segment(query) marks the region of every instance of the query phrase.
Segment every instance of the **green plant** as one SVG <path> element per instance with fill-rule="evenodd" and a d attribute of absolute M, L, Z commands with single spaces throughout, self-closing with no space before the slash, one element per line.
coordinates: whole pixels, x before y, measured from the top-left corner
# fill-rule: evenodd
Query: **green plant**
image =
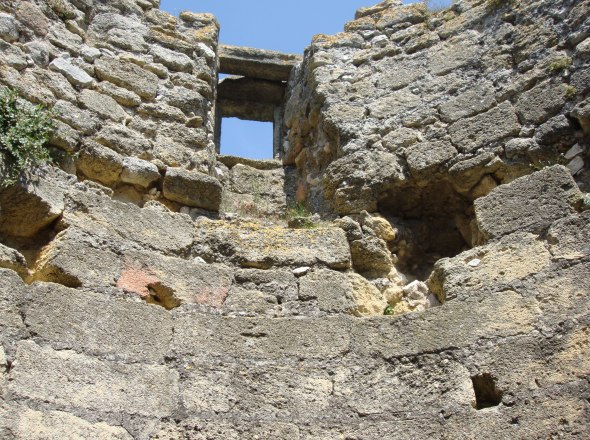
<path fill-rule="evenodd" d="M 586 194 L 582 201 L 582 203 L 581 207 L 582 211 L 590 210 L 590 194 Z"/>
<path fill-rule="evenodd" d="M 290 227 L 306 229 L 311 229 L 317 227 L 317 221 L 320 218 L 316 219 L 314 218 L 318 215 L 315 216 L 309 211 L 303 203 L 299 202 L 288 206 L 286 212 L 285 217 Z"/>
<path fill-rule="evenodd" d="M 563 71 L 569 68 L 572 64 L 572 60 L 569 56 L 566 56 L 553 60 L 549 66 L 549 68 L 550 72 L 554 73 L 558 73 Z"/>
<path fill-rule="evenodd" d="M 576 87 L 569 85 L 566 88 L 565 92 L 565 96 L 567 100 L 571 100 L 576 97 L 577 91 Z"/>
<path fill-rule="evenodd" d="M 395 312 L 394 311 L 393 307 L 389 304 L 385 307 L 383 314 L 386 315 L 391 315 Z"/>
<path fill-rule="evenodd" d="M 6 88 L 0 94 L 0 188 L 13 184 L 23 172 L 51 160 L 49 150 L 45 147 L 53 130 L 52 114 L 40 106 L 34 106 L 26 102 L 20 101 L 16 92 Z"/>

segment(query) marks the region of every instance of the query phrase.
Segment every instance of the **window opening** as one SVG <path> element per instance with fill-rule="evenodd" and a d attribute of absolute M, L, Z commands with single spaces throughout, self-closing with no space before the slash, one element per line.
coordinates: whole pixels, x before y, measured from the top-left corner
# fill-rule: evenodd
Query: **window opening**
<path fill-rule="evenodd" d="M 229 155 L 243 157 L 253 159 L 273 159 L 273 122 L 261 122 L 248 120 L 244 120 L 237 118 L 222 118 L 221 127 L 220 153 L 223 155 Z"/>

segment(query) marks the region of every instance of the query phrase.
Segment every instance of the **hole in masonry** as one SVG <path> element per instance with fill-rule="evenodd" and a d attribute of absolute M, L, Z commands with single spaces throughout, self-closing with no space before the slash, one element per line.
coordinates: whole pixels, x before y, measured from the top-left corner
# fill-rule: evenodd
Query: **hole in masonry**
<path fill-rule="evenodd" d="M 495 406 L 500 405 L 503 395 L 503 391 L 497 388 L 496 379 L 488 373 L 484 373 L 471 377 L 476 399 L 474 407 L 478 410 Z"/>
<path fill-rule="evenodd" d="M 236 118 L 222 118 L 221 141 L 221 154 L 243 157 L 253 159 L 273 159 L 273 123 L 244 120 Z"/>
<path fill-rule="evenodd" d="M 160 283 L 154 283 L 147 286 L 149 294 L 145 299 L 148 304 L 158 305 L 163 307 L 168 310 L 171 310 L 180 306 L 180 302 L 175 296 L 173 290 L 165 286 Z"/>

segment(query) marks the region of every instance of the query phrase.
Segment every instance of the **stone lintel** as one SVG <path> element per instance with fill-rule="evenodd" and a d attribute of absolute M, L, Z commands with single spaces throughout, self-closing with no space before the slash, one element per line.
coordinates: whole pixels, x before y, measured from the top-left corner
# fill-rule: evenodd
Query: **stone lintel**
<path fill-rule="evenodd" d="M 302 56 L 294 54 L 285 54 L 280 52 L 244 47 L 220 45 L 219 49 L 220 67 L 220 72 L 223 73 L 276 81 L 287 81 L 293 67 L 298 63 L 302 61 Z"/>
<path fill-rule="evenodd" d="M 274 122 L 275 118 L 275 110 L 276 106 L 274 104 L 246 101 L 240 101 L 225 99 L 219 99 L 217 105 L 222 117 L 235 117 L 246 120 L 264 122 Z"/>
<path fill-rule="evenodd" d="M 284 82 L 257 79 L 242 77 L 227 77 L 220 81 L 218 88 L 218 100 L 247 101 L 261 103 L 267 103 L 277 105 L 281 105 L 284 97 L 286 86 Z"/>

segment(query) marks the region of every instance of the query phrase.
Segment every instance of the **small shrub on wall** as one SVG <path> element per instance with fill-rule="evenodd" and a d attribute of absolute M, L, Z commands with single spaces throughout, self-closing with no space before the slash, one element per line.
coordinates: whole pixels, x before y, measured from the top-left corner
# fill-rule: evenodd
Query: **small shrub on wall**
<path fill-rule="evenodd" d="M 16 182 L 21 173 L 50 160 L 50 154 L 46 146 L 53 130 L 53 124 L 51 114 L 40 106 L 35 106 L 19 100 L 17 93 L 9 89 L 0 90 L 0 189 Z"/>

